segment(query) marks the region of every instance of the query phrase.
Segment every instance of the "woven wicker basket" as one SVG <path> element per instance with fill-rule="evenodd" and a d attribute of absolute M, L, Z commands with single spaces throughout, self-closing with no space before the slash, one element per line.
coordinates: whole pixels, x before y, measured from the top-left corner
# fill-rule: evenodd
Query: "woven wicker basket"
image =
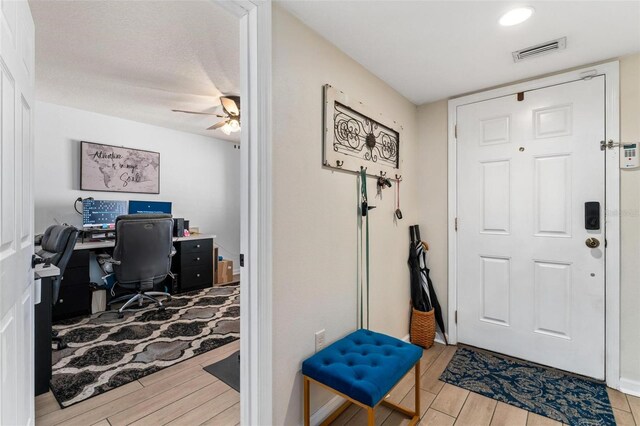
<path fill-rule="evenodd" d="M 436 329 L 433 309 L 427 312 L 420 311 L 412 308 L 410 331 L 410 337 L 411 343 L 422 347 L 426 349 L 430 348 L 433 345 L 435 337 L 435 329 Z"/>

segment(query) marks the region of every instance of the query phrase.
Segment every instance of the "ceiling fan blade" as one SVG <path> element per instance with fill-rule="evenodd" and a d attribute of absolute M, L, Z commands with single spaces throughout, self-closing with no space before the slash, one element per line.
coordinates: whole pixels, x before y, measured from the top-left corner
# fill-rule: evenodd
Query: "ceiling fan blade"
<path fill-rule="evenodd" d="M 212 126 L 206 129 L 207 130 L 214 130 L 223 127 L 227 122 L 226 120 L 224 121 L 219 122 Z"/>
<path fill-rule="evenodd" d="M 239 97 L 235 96 L 222 96 L 220 98 L 223 108 L 229 115 L 236 116 L 240 115 L 239 106 Z"/>
<path fill-rule="evenodd" d="M 190 114 L 205 115 L 210 115 L 222 118 L 227 118 L 224 116 L 219 114 L 213 113 L 202 112 L 190 111 L 184 110 L 172 109 L 173 112 L 177 112 Z"/>

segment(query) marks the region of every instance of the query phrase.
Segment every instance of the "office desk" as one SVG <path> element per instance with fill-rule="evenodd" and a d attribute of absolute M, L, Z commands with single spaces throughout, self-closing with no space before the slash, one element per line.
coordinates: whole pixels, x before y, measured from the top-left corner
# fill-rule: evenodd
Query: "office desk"
<path fill-rule="evenodd" d="M 60 271 L 58 267 L 52 265 L 45 267 L 41 264 L 35 266 L 35 280 L 40 282 L 35 282 L 36 302 L 34 309 L 35 313 L 34 325 L 35 367 L 34 373 L 35 391 L 36 396 L 47 392 L 49 388 L 49 384 L 51 377 L 52 353 L 51 355 L 52 335 L 52 287 L 51 278 L 59 275 Z"/>
<path fill-rule="evenodd" d="M 94 250 L 106 248 L 113 248 L 115 245 L 115 240 L 105 240 L 93 241 L 87 240 L 83 242 L 80 238 L 75 246 L 74 250 Z M 197 234 L 186 237 L 173 237 L 174 244 L 176 242 L 204 240 L 215 240 L 216 235 L 206 234 Z"/>
<path fill-rule="evenodd" d="M 217 274 L 217 249 L 214 245 L 215 235 L 199 234 L 186 237 L 174 237 L 174 245 L 176 253 L 172 260 L 171 272 L 178 278 L 174 284 L 169 276 L 162 285 L 172 294 L 210 287 L 215 283 L 214 278 Z M 90 286 L 90 266 L 92 255 L 101 252 L 110 253 L 115 245 L 115 240 L 89 241 L 83 241 L 79 240 L 69 261 L 62 280 L 58 302 L 53 306 L 53 319 L 57 320 L 91 313 L 92 290 Z"/>

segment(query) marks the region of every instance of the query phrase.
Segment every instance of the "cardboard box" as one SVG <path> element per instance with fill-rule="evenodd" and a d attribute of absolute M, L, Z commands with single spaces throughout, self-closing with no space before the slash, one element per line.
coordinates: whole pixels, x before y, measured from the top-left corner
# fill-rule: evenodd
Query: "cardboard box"
<path fill-rule="evenodd" d="M 217 283 L 225 283 L 233 281 L 233 262 L 230 260 L 223 260 L 218 262 L 218 277 Z"/>

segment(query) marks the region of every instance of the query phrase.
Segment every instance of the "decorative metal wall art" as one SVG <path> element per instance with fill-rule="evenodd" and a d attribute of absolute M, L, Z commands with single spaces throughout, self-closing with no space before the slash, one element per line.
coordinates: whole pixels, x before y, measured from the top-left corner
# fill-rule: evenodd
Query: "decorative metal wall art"
<path fill-rule="evenodd" d="M 389 171 L 399 172 L 400 164 L 400 133 L 389 125 L 383 123 L 383 117 L 375 118 L 363 104 L 351 102 L 344 93 L 338 91 L 329 85 L 324 85 L 324 118 L 325 128 L 324 137 L 323 164 L 328 167 L 356 172 L 360 172 L 360 167 L 366 167 L 368 175 L 381 175 Z"/>

